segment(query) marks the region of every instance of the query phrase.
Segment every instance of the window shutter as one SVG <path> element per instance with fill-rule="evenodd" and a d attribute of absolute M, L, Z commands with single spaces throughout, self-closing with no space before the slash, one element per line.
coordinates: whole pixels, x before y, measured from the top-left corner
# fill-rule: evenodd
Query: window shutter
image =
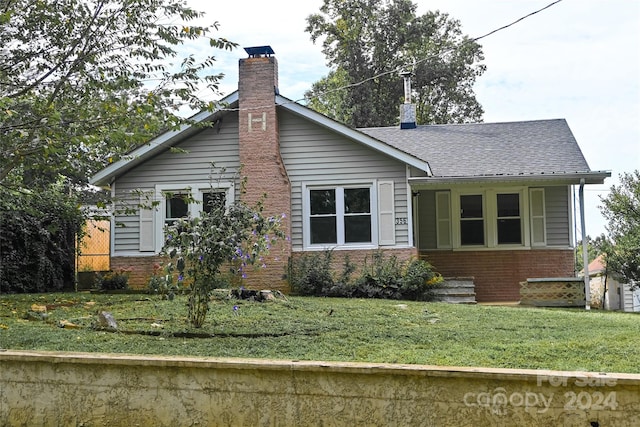
<path fill-rule="evenodd" d="M 143 196 L 140 198 L 139 221 L 139 250 L 142 252 L 151 252 L 155 251 L 155 210 L 152 206 L 150 209 L 142 207 L 149 203 L 149 199 Z"/>
<path fill-rule="evenodd" d="M 545 196 L 544 189 L 540 188 L 535 189 L 530 189 L 530 204 L 531 238 L 531 246 L 546 246 L 546 229 L 545 206 Z"/>
<path fill-rule="evenodd" d="M 395 223 L 394 200 L 394 185 L 393 181 L 382 181 L 378 183 L 378 218 L 379 240 L 379 245 L 395 245 Z"/>
<path fill-rule="evenodd" d="M 446 191 L 436 192 L 436 230 L 437 248 L 452 248 L 451 227 L 451 215 L 450 192 Z"/>

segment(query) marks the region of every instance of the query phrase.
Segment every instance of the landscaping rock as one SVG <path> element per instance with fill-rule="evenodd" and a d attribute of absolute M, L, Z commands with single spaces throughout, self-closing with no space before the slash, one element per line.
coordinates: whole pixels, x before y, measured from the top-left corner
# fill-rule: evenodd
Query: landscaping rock
<path fill-rule="evenodd" d="M 98 317 L 99 325 L 104 328 L 115 329 L 117 329 L 117 323 L 115 319 L 111 313 L 103 311 L 98 314 Z"/>

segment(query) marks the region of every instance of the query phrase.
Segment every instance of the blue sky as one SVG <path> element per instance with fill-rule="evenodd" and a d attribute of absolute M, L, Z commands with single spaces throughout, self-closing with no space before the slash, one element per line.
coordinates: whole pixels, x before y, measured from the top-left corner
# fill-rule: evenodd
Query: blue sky
<path fill-rule="evenodd" d="M 598 208 L 600 195 L 606 195 L 611 185 L 617 184 L 619 173 L 640 169 L 640 2 L 633 0 L 565 0 L 506 29 L 481 40 L 487 71 L 476 81 L 475 92 L 485 111 L 484 122 L 490 122 L 566 118 L 592 170 L 610 170 L 613 176 L 601 186 L 587 186 L 585 193 L 587 234 L 593 237 L 605 232 L 605 223 Z M 319 10 L 323 0 L 236 0 L 232 2 L 212 2 L 208 0 L 187 0 L 190 7 L 207 12 L 207 19 L 221 23 L 216 35 L 236 42 L 243 46 L 272 45 L 278 59 L 280 92 L 287 97 L 299 100 L 310 85 L 328 73 L 320 45 L 314 45 L 304 30 L 307 16 Z M 439 10 L 460 21 L 463 33 L 473 37 L 478 37 L 550 4 L 551 0 L 415 0 L 420 15 L 428 10 Z M 246 56 L 242 48 L 231 52 L 217 52 L 216 71 L 224 72 L 226 76 L 220 88 L 225 95 L 237 88 L 237 60 Z"/>

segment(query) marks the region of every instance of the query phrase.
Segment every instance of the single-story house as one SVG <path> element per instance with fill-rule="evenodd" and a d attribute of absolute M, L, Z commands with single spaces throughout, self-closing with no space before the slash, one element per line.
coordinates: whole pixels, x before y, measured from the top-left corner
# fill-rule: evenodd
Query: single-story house
<path fill-rule="evenodd" d="M 241 197 L 250 204 L 266 194 L 265 212 L 283 217 L 288 240 L 275 250 L 267 267 L 251 277 L 246 286 L 278 288 L 284 286 L 283 275 L 289 257 L 330 248 L 337 257 L 345 253 L 355 262 L 380 249 L 403 260 L 417 256 L 428 260 L 443 276 L 474 276 L 477 301 L 518 301 L 520 282 L 531 277 L 562 277 L 574 275 L 574 256 L 572 186 L 603 183 L 610 171 L 591 171 L 569 127 L 564 119 L 515 122 L 416 126 L 410 103 L 400 106 L 402 124 L 396 127 L 353 129 L 281 95 L 278 83 L 278 64 L 270 46 L 245 49 L 250 56 L 239 60 L 239 89 L 222 100 L 224 107 L 214 112 L 201 112 L 192 118 L 197 122 L 210 121 L 210 127 L 188 126 L 163 133 L 91 177 L 92 184 L 109 187 L 115 200 L 131 203 L 148 196 L 160 202 L 158 208 L 117 215 L 113 220 L 126 226 L 112 227 L 111 268 L 133 267 L 132 283 L 144 284 L 163 244 L 163 225 L 178 213 L 197 215 L 203 204 L 184 205 L 174 194 L 189 192 L 195 200 L 205 201 L 212 191 L 223 193 L 227 203 Z M 246 180 L 246 193 L 239 194 L 238 170 Z M 179 147 L 181 154 L 170 150 Z"/>

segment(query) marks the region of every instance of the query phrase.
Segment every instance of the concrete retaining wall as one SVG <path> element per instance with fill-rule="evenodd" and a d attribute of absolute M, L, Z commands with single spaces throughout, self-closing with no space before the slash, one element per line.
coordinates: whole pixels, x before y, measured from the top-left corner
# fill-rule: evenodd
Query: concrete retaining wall
<path fill-rule="evenodd" d="M 0 351 L 0 425 L 5 426 L 289 426 L 545 426 L 625 426 L 640 425 L 640 375 L 473 368 L 460 368 L 411 365 L 372 364 L 141 356 L 16 351 Z"/>

